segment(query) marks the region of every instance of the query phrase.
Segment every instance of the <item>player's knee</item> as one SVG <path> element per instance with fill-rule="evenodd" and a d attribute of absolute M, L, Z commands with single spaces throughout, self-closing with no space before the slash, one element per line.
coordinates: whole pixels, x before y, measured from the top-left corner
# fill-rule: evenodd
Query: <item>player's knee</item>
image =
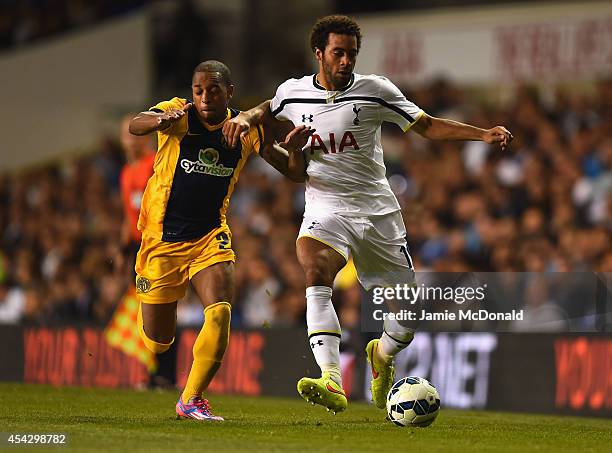
<path fill-rule="evenodd" d="M 139 325 L 139 333 L 142 340 L 146 347 L 152 352 L 156 354 L 162 353 L 168 350 L 174 341 L 174 337 L 167 337 L 159 335 L 150 335 L 154 338 L 149 337 L 149 336 L 145 330 L 144 325 Z"/>
<path fill-rule="evenodd" d="M 174 341 L 174 336 L 161 332 L 156 332 L 154 328 L 152 332 L 150 326 L 147 326 L 145 332 L 145 325 L 142 314 L 142 304 L 140 305 L 138 315 L 138 326 L 139 334 L 143 342 L 148 349 L 156 354 L 162 353 L 168 350 Z"/>
<path fill-rule="evenodd" d="M 311 266 L 313 267 L 306 268 L 305 271 L 307 286 L 326 286 L 331 287 L 334 279 L 334 275 L 327 269 L 323 266 Z"/>
<path fill-rule="evenodd" d="M 205 322 L 210 322 L 220 327 L 229 326 L 231 319 L 231 303 L 224 301 L 207 306 L 204 310 Z"/>
<path fill-rule="evenodd" d="M 170 339 L 168 343 L 164 343 L 155 341 L 148 337 L 144 330 L 141 330 L 140 335 L 146 347 L 153 353 L 158 354 L 162 353 L 168 350 L 174 341 L 174 338 Z"/>
<path fill-rule="evenodd" d="M 199 356 L 207 358 L 216 361 L 221 361 L 227 348 L 229 341 L 231 317 L 231 305 L 227 302 L 219 302 L 208 306 L 204 311 L 205 321 L 204 330 L 204 341 L 200 342 L 196 341 L 193 351 L 194 357 Z"/>

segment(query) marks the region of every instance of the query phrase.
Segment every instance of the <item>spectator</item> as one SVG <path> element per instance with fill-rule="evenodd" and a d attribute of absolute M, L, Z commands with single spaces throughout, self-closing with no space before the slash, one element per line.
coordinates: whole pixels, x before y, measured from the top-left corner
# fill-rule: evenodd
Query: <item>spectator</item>
<path fill-rule="evenodd" d="M 534 90 L 520 87 L 511 106 L 463 109 L 460 90 L 445 80 L 433 85 L 444 89 L 438 97 L 434 88 L 426 89 L 419 101 L 425 110 L 452 111 L 454 116 L 479 124 L 490 116 L 510 125 L 515 137 L 511 150 L 503 154 L 471 142 L 429 145 L 414 134 L 404 135 L 393 129 L 382 129 L 383 139 L 390 146 L 388 170 L 404 213 L 411 252 L 418 270 L 515 272 L 519 271 L 552 272 L 583 271 L 611 272 L 612 196 L 612 111 L 609 106 L 610 81 L 600 82 L 597 98 L 557 91 L 555 102 L 545 108 Z M 123 215 L 119 187 L 119 170 L 123 160 L 117 144 L 105 139 L 98 153 L 0 178 L 0 250 L 11 264 L 0 268 L 0 281 L 4 281 L 0 305 L 5 308 L 8 291 L 15 289 L 24 321 L 43 323 L 61 319 L 78 319 L 103 324 L 111 315 L 126 283 L 124 268 L 116 265 Z M 287 327 L 302 324 L 305 305 L 303 298 L 304 281 L 295 256 L 295 237 L 303 210 L 303 188 L 276 176 L 254 159 L 246 166 L 234 194 L 230 216 L 239 263 L 236 269 L 236 296 L 233 325 Z M 359 290 L 354 281 L 334 292 L 334 301 L 345 324 L 359 327 Z M 577 319 L 589 310 L 576 295 L 583 291 L 578 283 L 574 292 L 547 293 L 546 300 Z M 202 315 L 183 301 L 181 321 L 188 324 Z M 530 300 L 543 293 L 534 288 Z"/>

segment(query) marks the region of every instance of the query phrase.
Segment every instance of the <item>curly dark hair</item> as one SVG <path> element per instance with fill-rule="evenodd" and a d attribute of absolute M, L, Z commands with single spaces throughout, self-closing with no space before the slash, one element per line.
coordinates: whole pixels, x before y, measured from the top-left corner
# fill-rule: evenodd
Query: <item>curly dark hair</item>
<path fill-rule="evenodd" d="M 311 30 L 310 39 L 311 48 L 313 52 L 318 48 L 323 52 L 328 42 L 329 33 L 333 33 L 343 35 L 355 36 L 357 40 L 357 51 L 359 51 L 362 37 L 359 25 L 350 17 L 341 15 L 330 15 L 318 19 Z"/>

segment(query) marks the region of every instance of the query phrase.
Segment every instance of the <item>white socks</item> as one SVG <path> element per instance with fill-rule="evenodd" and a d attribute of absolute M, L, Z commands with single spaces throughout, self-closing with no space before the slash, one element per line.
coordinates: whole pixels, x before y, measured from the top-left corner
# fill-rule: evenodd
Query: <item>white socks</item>
<path fill-rule="evenodd" d="M 378 354 L 380 359 L 387 363 L 391 362 L 397 353 L 398 353 L 410 344 L 414 336 L 414 332 L 411 330 L 401 325 L 395 320 L 384 319 L 384 330 L 382 335 L 378 344 Z"/>
<path fill-rule="evenodd" d="M 338 318 L 331 301 L 332 288 L 324 286 L 311 286 L 306 289 L 307 309 L 306 313 L 307 325 L 310 346 L 316 361 L 322 372 L 328 372 L 333 380 L 341 386 L 341 376 L 339 352 L 341 330 Z M 386 363 L 390 363 L 396 354 L 408 346 L 414 338 L 414 332 L 410 329 L 401 325 L 397 321 L 385 319 L 384 330 L 379 342 L 377 350 L 379 357 Z"/>
<path fill-rule="evenodd" d="M 307 326 L 310 346 L 316 361 L 322 372 L 328 372 L 330 376 L 338 385 L 342 386 L 341 377 L 339 353 L 341 330 L 338 318 L 331 301 L 332 292 L 332 288 L 324 286 L 311 286 L 306 289 L 307 310 L 306 312 Z"/>

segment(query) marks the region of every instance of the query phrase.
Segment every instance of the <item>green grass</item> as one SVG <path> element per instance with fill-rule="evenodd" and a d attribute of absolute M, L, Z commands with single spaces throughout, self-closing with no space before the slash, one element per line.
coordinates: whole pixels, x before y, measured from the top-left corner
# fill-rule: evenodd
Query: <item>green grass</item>
<path fill-rule="evenodd" d="M 52 387 L 0 383 L 0 432 L 60 432 L 69 434 L 69 446 L 58 451 L 124 452 L 191 451 L 219 452 L 228 451 L 253 451 L 356 452 L 361 451 L 384 452 L 430 452 L 435 451 L 471 453 L 482 451 L 498 452 L 551 451 L 583 452 L 612 451 L 612 421 L 603 419 L 547 416 L 443 409 L 434 424 L 427 428 L 399 428 L 384 420 L 384 413 L 365 403 L 353 403 L 345 413 L 334 416 L 319 407 L 310 406 L 299 399 L 252 398 L 233 396 L 215 396 L 210 400 L 215 412 L 226 417 L 225 423 L 205 423 L 188 420 L 176 420 L 173 412 L 178 392 L 160 392 Z M 49 447 L 34 447 L 32 451 L 51 451 Z M 27 451 L 22 447 L 9 449 L 15 451 Z M 5 450 L 6 445 L 0 445 L 0 450 Z"/>

